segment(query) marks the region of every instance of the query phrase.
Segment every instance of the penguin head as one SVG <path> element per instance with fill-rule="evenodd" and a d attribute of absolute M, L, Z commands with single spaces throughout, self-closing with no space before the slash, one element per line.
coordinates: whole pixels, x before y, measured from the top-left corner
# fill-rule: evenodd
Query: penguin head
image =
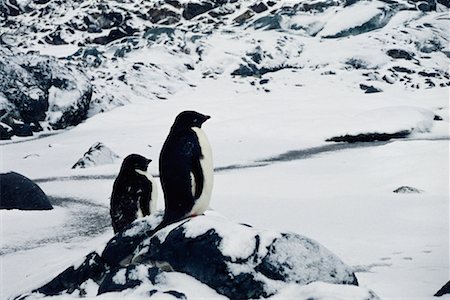
<path fill-rule="evenodd" d="M 195 111 L 182 111 L 176 118 L 174 123 L 172 127 L 172 130 L 181 130 L 189 128 L 196 127 L 201 128 L 202 124 L 206 121 L 211 118 L 210 116 L 206 115 L 204 115 Z"/>
<path fill-rule="evenodd" d="M 129 154 L 124 160 L 122 164 L 121 171 L 122 172 L 130 172 L 138 170 L 145 172 L 146 172 L 149 164 L 152 160 L 144 157 L 138 154 Z"/>

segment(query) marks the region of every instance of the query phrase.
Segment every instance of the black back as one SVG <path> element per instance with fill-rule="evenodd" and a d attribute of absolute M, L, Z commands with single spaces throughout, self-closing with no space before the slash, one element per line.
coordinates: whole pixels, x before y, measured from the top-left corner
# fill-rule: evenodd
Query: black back
<path fill-rule="evenodd" d="M 152 161 L 140 155 L 136 154 L 131 154 L 124 159 L 121 169 L 114 183 L 111 198 L 110 212 L 112 221 L 112 225 L 115 233 L 120 231 L 125 227 L 133 222 L 137 217 L 138 208 L 140 209 L 145 217 L 150 214 L 150 204 L 152 189 L 157 187 L 153 187 L 151 181 L 144 175 L 137 173 L 136 169 L 143 171 L 147 171 L 148 164 Z"/>
<path fill-rule="evenodd" d="M 191 127 L 200 127 L 210 117 L 193 111 L 184 111 L 178 115 L 161 150 L 159 166 L 160 170 L 160 178 L 165 200 L 165 214 L 163 223 L 166 225 L 169 223 L 174 222 L 184 217 L 189 213 L 202 192 L 204 179 L 200 164 L 200 159 L 202 155 L 200 145 L 196 134 Z M 194 175 L 196 185 L 195 188 L 195 195 L 192 194 L 191 173 Z"/>

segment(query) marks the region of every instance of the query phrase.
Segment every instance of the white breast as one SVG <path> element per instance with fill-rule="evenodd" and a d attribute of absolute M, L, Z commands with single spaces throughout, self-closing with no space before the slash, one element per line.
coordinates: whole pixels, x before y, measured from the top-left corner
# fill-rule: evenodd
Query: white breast
<path fill-rule="evenodd" d="M 190 212 L 189 215 L 198 215 L 204 213 L 208 209 L 211 197 L 212 190 L 213 186 L 213 165 L 212 152 L 210 144 L 206 135 L 203 130 L 197 127 L 193 127 L 192 129 L 196 134 L 199 141 L 200 146 L 203 157 L 200 160 L 200 165 L 203 173 L 204 179 L 204 184 L 203 188 L 202 193 Z"/>
<path fill-rule="evenodd" d="M 156 210 L 158 194 L 158 189 L 156 181 L 153 176 L 149 173 L 148 172 L 137 169 L 135 171 L 139 174 L 146 176 L 148 180 L 152 183 L 152 186 L 151 199 L 149 199 L 150 203 L 149 207 L 150 209 L 150 214 L 154 213 Z M 138 212 L 141 216 L 142 215 L 142 211 L 141 213 L 139 208 L 138 211 Z"/>

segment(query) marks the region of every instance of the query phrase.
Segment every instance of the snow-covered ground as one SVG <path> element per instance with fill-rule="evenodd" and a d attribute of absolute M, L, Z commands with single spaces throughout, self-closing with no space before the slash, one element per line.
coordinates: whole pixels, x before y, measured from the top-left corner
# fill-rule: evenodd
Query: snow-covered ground
<path fill-rule="evenodd" d="M 428 11 L 425 2 L 405 1 L 255 1 L 139 1 L 34 1 L 0 1 L 0 14 L 8 10 L 7 17 L 1 19 L 0 54 L 8 63 L 0 61 L 0 114 L 0 124 L 14 125 L 21 107 L 11 108 L 18 92 L 34 104 L 33 96 L 39 89 L 50 104 L 41 123 L 44 131 L 31 137 L 0 141 L 0 172 L 15 171 L 33 179 L 49 197 L 55 209 L 50 211 L 0 211 L 0 299 L 9 299 L 40 286 L 93 250 L 100 251 L 113 235 L 109 217 L 109 199 L 114 179 L 120 168 L 120 159 L 101 157 L 104 164 L 86 168 L 71 169 L 88 149 L 100 142 L 122 159 L 131 153 L 138 153 L 154 160 L 148 167 L 157 176 L 159 152 L 176 115 L 183 110 L 192 109 L 213 116 L 204 126 L 212 146 L 216 170 L 211 209 L 232 220 L 264 229 L 297 232 L 318 241 L 354 268 L 360 284 L 385 299 L 432 299 L 435 292 L 449 280 L 449 140 L 450 32 L 447 2 L 441 1 Z M 364 298 L 365 289 L 334 287 L 319 282 L 303 287 L 293 286 L 282 291 L 274 298 L 347 297 Z M 92 97 L 85 113 L 89 118 L 78 126 L 57 131 L 50 130 L 46 124 L 61 116 L 61 109 L 72 108 L 79 95 L 76 86 L 91 91 Z M 167 276 L 167 289 L 182 289 L 191 299 L 223 297 L 186 274 L 174 273 Z M 326 142 L 331 137 L 383 134 L 409 134 L 407 138 L 390 141 L 351 144 Z M 37 70 L 37 75 L 29 73 L 36 62 L 49 60 L 43 55 L 55 56 L 41 66 L 51 80 L 65 69 L 72 82 L 67 91 L 60 90 Z M 210 9 L 192 18 L 186 12 L 191 2 Z M 393 193 L 402 186 L 414 187 L 420 193 Z M 163 209 L 163 194 L 160 190 L 159 209 Z M 266 9 L 261 11 L 255 6 L 266 2 Z M 364 90 L 382 91 L 367 95 Z"/>
<path fill-rule="evenodd" d="M 101 247 L 114 233 L 109 225 L 108 206 L 113 181 L 121 162 L 83 169 L 70 168 L 93 143 L 101 142 L 123 158 L 130 153 L 138 153 L 151 158 L 150 172 L 156 175 L 159 151 L 175 116 L 182 110 L 193 109 L 213 116 L 204 126 L 213 148 L 216 171 L 211 208 L 230 219 L 267 229 L 291 231 L 309 236 L 323 244 L 348 264 L 354 267 L 361 286 L 371 289 L 383 299 L 429 299 L 449 278 L 449 141 L 448 88 L 416 91 L 395 89 L 375 94 L 366 94 L 339 81 L 324 80 L 313 72 L 300 73 L 286 70 L 271 74 L 267 88 L 270 92 L 258 89 L 243 80 L 197 81 L 196 87 L 177 94 L 167 101 L 139 101 L 93 117 L 78 126 L 55 135 L 24 141 L 16 138 L 1 145 L 2 171 L 14 170 L 36 181 L 54 202 L 55 210 L 42 212 L 1 211 L 1 299 L 7 299 L 40 286 L 91 251 Z M 408 139 L 340 147 L 329 146 L 325 139 L 340 135 L 373 132 L 391 133 L 411 129 L 413 134 Z M 399 194 L 392 191 L 402 186 L 410 186 L 423 191 L 417 194 Z M 219 296 L 205 286 L 203 295 L 197 287 L 192 297 Z M 280 296 L 307 293 L 293 289 Z M 175 278 L 183 284 L 188 284 L 189 278 Z M 442 121 L 434 121 L 435 115 L 441 116 Z M 159 199 L 159 208 L 163 209 L 163 200 Z M 320 290 L 320 284 L 310 288 Z"/>

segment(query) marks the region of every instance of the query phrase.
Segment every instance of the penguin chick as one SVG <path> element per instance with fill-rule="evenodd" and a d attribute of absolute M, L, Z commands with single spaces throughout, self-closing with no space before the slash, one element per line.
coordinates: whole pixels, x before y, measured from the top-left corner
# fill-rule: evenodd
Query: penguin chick
<path fill-rule="evenodd" d="M 110 208 L 110 212 L 114 233 L 118 232 L 138 218 L 149 215 L 156 211 L 157 193 L 157 188 L 156 183 L 152 176 L 147 173 L 148 164 L 152 161 L 138 154 L 131 154 L 124 159 L 119 173 L 114 183 L 111 197 Z"/>

